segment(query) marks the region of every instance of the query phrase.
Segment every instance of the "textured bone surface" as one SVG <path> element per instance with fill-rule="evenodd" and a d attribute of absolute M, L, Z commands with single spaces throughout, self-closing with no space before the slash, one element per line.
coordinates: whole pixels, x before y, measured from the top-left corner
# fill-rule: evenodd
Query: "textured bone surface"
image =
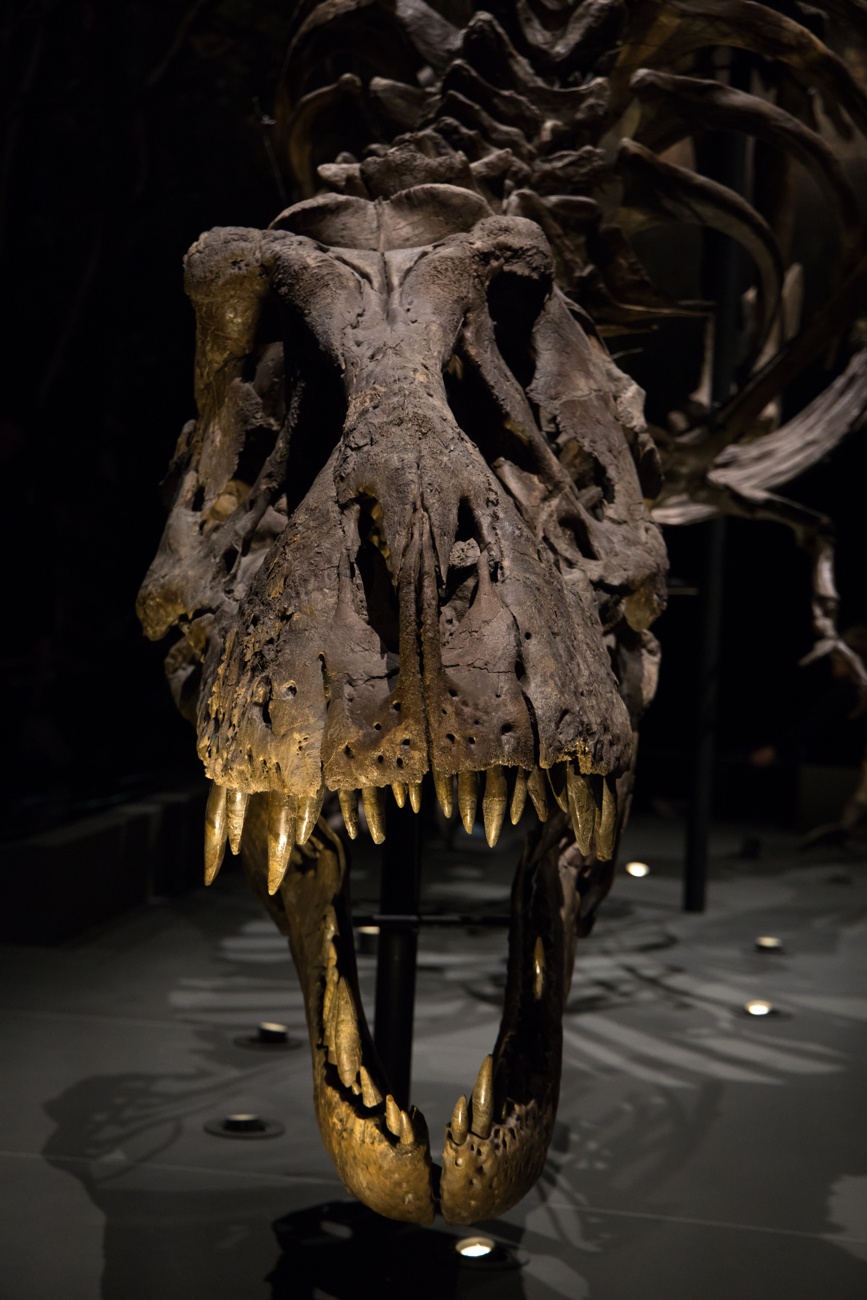
<path fill-rule="evenodd" d="M 777 427 L 780 389 L 848 326 L 867 286 L 857 202 L 842 168 L 815 128 L 805 89 L 818 88 L 832 124 L 867 124 L 864 96 L 849 72 L 807 29 L 762 5 L 733 0 L 515 2 L 477 13 L 472 3 L 299 4 L 275 133 L 296 198 L 267 228 L 221 227 L 198 238 L 185 259 L 186 287 L 197 315 L 196 420 L 184 427 L 170 472 L 175 494 L 162 542 L 139 595 L 139 616 L 152 639 L 180 630 L 166 667 L 175 695 L 195 717 L 199 753 L 211 783 L 205 827 L 205 880 L 214 881 L 228 846 L 290 943 L 304 989 L 317 1120 L 344 1185 L 380 1214 L 425 1224 L 437 1210 L 460 1225 L 505 1212 L 541 1175 L 553 1129 L 560 1085 L 561 1023 L 577 938 L 587 934 L 612 880 L 618 838 L 630 803 L 637 725 L 654 692 L 660 654 L 649 628 L 664 606 L 666 557 L 657 521 L 683 522 L 725 511 L 786 521 L 815 558 L 814 628 L 824 650 L 839 648 L 828 528 L 768 491 L 817 460 L 864 417 L 867 372 L 859 355 L 808 411 Z M 358 994 L 349 897 L 348 838 L 386 839 L 390 808 L 434 804 L 495 846 L 507 819 L 529 831 L 514 879 L 506 993 L 499 1036 L 454 1105 L 437 1174 L 424 1116 L 393 1090 L 375 1051 Z M 695 376 L 675 374 L 651 437 L 643 419 L 643 394 L 607 353 L 605 337 L 657 352 L 671 322 L 703 339 L 708 305 L 678 301 L 653 282 L 632 240 L 672 220 L 709 226 L 742 243 L 755 263 L 752 317 L 739 344 L 746 384 L 719 413 L 702 406 Z M 797 277 L 787 265 L 784 206 L 758 214 L 741 196 L 660 154 L 700 130 L 729 128 L 798 156 L 832 200 L 841 237 L 834 295 L 800 334 L 791 307 Z M 763 98 L 700 78 L 706 49 L 731 44 L 765 57 Z M 777 65 L 785 95 L 772 103 Z"/>

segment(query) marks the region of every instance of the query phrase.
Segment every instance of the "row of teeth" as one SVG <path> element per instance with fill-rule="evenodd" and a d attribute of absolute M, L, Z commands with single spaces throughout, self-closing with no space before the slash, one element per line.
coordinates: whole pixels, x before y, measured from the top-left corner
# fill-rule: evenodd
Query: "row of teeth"
<path fill-rule="evenodd" d="M 540 768 L 508 770 L 498 764 L 485 772 L 482 814 L 488 846 L 496 845 L 507 813 L 513 826 L 518 824 L 529 798 L 540 821 L 547 821 L 549 793 L 559 808 L 570 816 L 579 851 L 586 856 L 594 845 L 598 860 L 609 860 L 613 855 L 616 826 L 616 797 L 613 777 L 581 774 L 573 763 L 562 762 L 543 772 Z M 273 895 L 282 883 L 293 847 L 306 844 L 316 826 L 327 791 L 323 784 L 316 795 L 305 797 L 271 791 L 269 798 L 268 855 L 268 889 Z M 248 794 L 213 782 L 206 811 L 205 856 L 205 883 L 210 884 L 217 875 L 228 843 L 233 855 L 240 852 Z M 433 784 L 445 817 L 452 818 L 456 803 L 464 829 L 470 835 L 477 816 L 480 772 L 468 771 L 454 777 L 434 770 Z M 385 839 L 385 787 L 366 786 L 359 790 L 338 790 L 340 807 L 348 836 L 355 840 L 359 831 L 359 797 L 363 802 L 364 816 L 373 841 L 380 845 Z M 396 783 L 390 787 L 399 808 L 408 802 L 416 814 L 421 809 L 422 783 Z"/>
<path fill-rule="evenodd" d="M 326 974 L 322 1015 L 322 1038 L 328 1060 L 336 1069 L 342 1085 L 360 1099 L 366 1110 L 381 1109 L 385 1127 L 401 1145 L 408 1146 L 428 1142 L 427 1127 L 422 1113 L 415 1107 L 403 1111 L 389 1092 L 385 1097 L 362 1061 L 362 1048 L 354 999 L 348 982 L 341 977 L 337 968 L 336 951 L 332 944 Z M 489 1054 L 483 1061 L 469 1103 L 466 1095 L 461 1095 L 455 1105 L 448 1133 L 456 1146 L 463 1146 L 470 1132 L 483 1139 L 490 1138 L 495 1120 L 504 1118 L 494 1114 L 494 1061 Z M 534 956 L 535 985 L 544 975 L 541 940 L 537 940 Z M 539 988 L 535 993 L 537 999 L 542 995 Z"/>

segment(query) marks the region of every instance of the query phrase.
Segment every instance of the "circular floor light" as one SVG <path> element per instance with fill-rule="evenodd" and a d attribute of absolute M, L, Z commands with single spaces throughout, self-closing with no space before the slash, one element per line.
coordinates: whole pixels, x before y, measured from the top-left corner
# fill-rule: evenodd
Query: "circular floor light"
<path fill-rule="evenodd" d="M 203 1127 L 209 1135 L 226 1138 L 247 1139 L 273 1138 L 282 1135 L 285 1131 L 283 1126 L 276 1121 L 262 1117 L 252 1112 L 239 1112 L 209 1121 Z"/>
<path fill-rule="evenodd" d="M 756 951 L 764 953 L 777 953 L 783 951 L 783 943 L 777 936 L 762 935 L 755 938 L 754 944 Z"/>
<path fill-rule="evenodd" d="M 753 1017 L 764 1017 L 775 1013 L 775 1009 L 772 1003 L 766 1000 L 760 999 L 753 999 L 744 1004 L 744 1011 L 749 1015 Z"/>
<path fill-rule="evenodd" d="M 480 1236 L 461 1239 L 456 1243 L 455 1248 L 458 1254 L 465 1258 L 482 1258 L 488 1256 L 494 1251 L 495 1243 L 491 1238 Z"/>
<path fill-rule="evenodd" d="M 648 875 L 650 871 L 648 864 L 640 861 L 631 861 L 625 864 L 625 871 L 631 876 L 638 878 L 644 877 Z"/>

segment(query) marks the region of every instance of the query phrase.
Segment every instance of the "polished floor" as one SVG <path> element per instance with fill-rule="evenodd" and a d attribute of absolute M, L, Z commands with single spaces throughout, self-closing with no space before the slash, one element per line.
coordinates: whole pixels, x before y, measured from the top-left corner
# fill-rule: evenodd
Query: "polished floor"
<path fill-rule="evenodd" d="M 236 874 L 226 869 L 212 889 L 149 905 L 59 947 L 0 947 L 2 1034 L 0 1038 L 0 1296 L 5 1300 L 224 1300 L 443 1296 L 587 1300 L 859 1300 L 867 1296 L 867 867 L 863 848 L 799 853 L 793 839 L 767 834 L 740 857 L 744 828 L 717 831 L 707 912 L 680 911 L 679 824 L 655 819 L 632 824 L 626 854 L 651 864 L 644 879 L 621 875 L 594 933 L 580 948 L 565 1029 L 565 1063 L 560 1113 L 545 1177 L 517 1208 L 485 1229 L 498 1247 L 487 1259 L 462 1259 L 454 1250 L 458 1230 L 407 1228 L 367 1215 L 343 1192 L 319 1143 L 313 1117 L 307 1049 L 256 1051 L 236 1044 L 263 1020 L 284 1022 L 295 1039 L 304 1036 L 300 993 L 285 946 Z M 412 1093 L 436 1135 L 495 1040 L 505 953 L 503 932 L 428 930 L 422 935 Z M 459 835 L 451 852 L 438 842 L 427 849 L 424 880 L 427 907 L 504 909 L 514 842 L 491 856 L 480 840 Z M 271 1139 L 228 1140 L 205 1133 L 205 1122 L 235 1112 L 255 1112 L 285 1126 Z M 376 897 L 375 865 L 361 856 L 355 878 L 360 908 Z M 742 1006 L 751 998 L 770 1000 L 779 1014 L 750 1019 Z M 367 1007 L 372 1007 L 373 955 L 360 956 Z M 753 940 L 763 933 L 782 939 L 783 952 L 758 953 Z"/>

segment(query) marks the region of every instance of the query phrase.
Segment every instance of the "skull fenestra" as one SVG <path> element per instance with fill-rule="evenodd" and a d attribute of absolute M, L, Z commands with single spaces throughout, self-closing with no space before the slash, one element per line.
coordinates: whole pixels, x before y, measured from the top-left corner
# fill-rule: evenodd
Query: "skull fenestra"
<path fill-rule="evenodd" d="M 587 933 L 610 883 L 617 840 L 629 806 L 637 724 L 655 689 L 658 649 L 649 627 L 664 605 L 666 557 L 649 505 L 660 490 L 659 459 L 643 424 L 641 391 L 612 361 L 580 299 L 609 306 L 613 320 L 648 329 L 680 311 L 645 279 L 622 233 L 668 203 L 678 219 L 710 220 L 749 243 L 772 297 L 780 262 L 766 225 L 714 185 L 654 158 L 640 141 L 606 154 L 592 143 L 622 127 L 630 96 L 647 90 L 635 67 L 673 40 L 677 59 L 718 38 L 716 9 L 696 23 L 649 2 L 633 10 L 660 25 L 660 41 L 622 39 L 609 81 L 589 74 L 627 10 L 615 4 L 565 6 L 588 20 L 567 32 L 534 22 L 531 4 L 510 10 L 517 37 L 542 60 L 538 75 L 489 14 L 476 15 L 461 34 L 425 4 L 305 6 L 294 49 L 327 39 L 329 23 L 351 44 L 362 16 L 404 26 L 383 47 L 410 85 L 364 75 L 381 143 L 317 168 L 330 193 L 313 194 L 311 139 L 349 121 L 363 81 L 349 73 L 297 95 L 286 151 L 309 196 L 285 210 L 266 231 L 223 227 L 200 238 L 186 257 L 186 284 L 197 314 L 196 420 L 184 428 L 169 476 L 175 494 L 162 544 L 138 598 L 148 636 L 180 630 L 166 663 L 176 702 L 197 728 L 199 752 L 212 784 L 206 823 L 206 879 L 214 879 L 228 842 L 289 941 L 305 995 L 319 1128 L 345 1186 L 375 1210 L 397 1219 L 467 1223 L 506 1211 L 541 1174 L 557 1110 L 562 1018 L 577 938 Z M 348 838 L 385 836 L 385 796 L 418 809 L 424 788 L 471 830 L 478 811 L 492 846 L 506 817 L 532 825 L 515 873 L 502 1029 L 469 1097 L 460 1096 L 445 1132 L 441 1172 L 432 1165 L 424 1116 L 392 1088 L 372 1043 L 359 998 L 348 890 Z M 626 175 L 618 226 L 595 201 Z M 655 79 L 658 94 L 717 84 Z M 718 436 L 695 474 L 705 475 L 726 439 Z M 774 313 L 766 309 L 754 347 L 762 347 Z"/>

